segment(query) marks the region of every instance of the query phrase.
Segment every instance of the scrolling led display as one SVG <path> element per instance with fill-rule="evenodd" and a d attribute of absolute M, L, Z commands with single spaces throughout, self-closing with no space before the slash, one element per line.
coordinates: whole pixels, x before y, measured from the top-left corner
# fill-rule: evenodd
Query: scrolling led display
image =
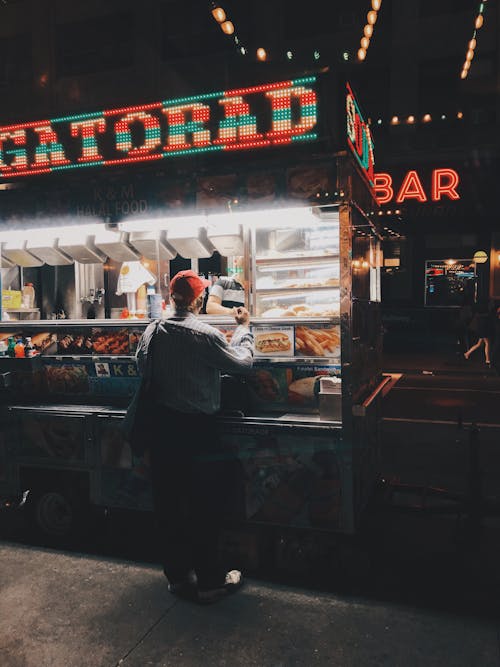
<path fill-rule="evenodd" d="M 44 174 L 97 165 L 106 166 L 149 161 L 216 151 L 235 151 L 264 148 L 298 142 L 309 142 L 317 139 L 316 127 L 318 120 L 316 76 L 305 78 L 163 101 L 149 104 L 12 125 L 0 127 L 0 177 L 7 178 Z"/>

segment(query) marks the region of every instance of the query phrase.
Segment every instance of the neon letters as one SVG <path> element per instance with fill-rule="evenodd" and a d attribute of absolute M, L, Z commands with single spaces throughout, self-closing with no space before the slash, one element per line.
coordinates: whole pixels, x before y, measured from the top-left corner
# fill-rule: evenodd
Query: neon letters
<path fill-rule="evenodd" d="M 303 142 L 316 140 L 317 111 L 316 76 L 234 90 L 215 92 L 143 105 L 0 127 L 0 177 L 20 177 L 98 165 L 104 166 L 149 161 L 213 151 L 257 149 L 299 141 Z"/>
<path fill-rule="evenodd" d="M 375 196 L 379 204 L 383 205 L 393 201 L 400 204 L 408 200 L 413 200 L 423 203 L 428 201 L 422 182 L 416 170 L 410 170 L 404 177 L 399 189 L 396 193 L 393 184 L 393 180 L 390 174 L 382 172 L 374 175 L 374 188 Z M 451 200 L 457 200 L 461 198 L 457 189 L 460 182 L 459 175 L 454 169 L 446 168 L 432 170 L 431 180 L 430 199 L 435 202 L 441 201 L 445 197 Z"/>

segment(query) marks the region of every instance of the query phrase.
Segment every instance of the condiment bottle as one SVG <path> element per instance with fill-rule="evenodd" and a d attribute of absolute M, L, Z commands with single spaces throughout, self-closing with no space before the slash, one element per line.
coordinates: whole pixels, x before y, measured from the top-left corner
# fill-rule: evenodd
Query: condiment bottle
<path fill-rule="evenodd" d="M 25 356 L 25 350 L 24 345 L 22 339 L 18 339 L 15 345 L 14 349 L 15 357 L 18 358 L 24 358 Z"/>
<path fill-rule="evenodd" d="M 36 355 L 36 350 L 31 340 L 31 337 L 26 337 L 26 342 L 24 347 L 25 357 L 30 358 L 31 358 Z"/>
<path fill-rule="evenodd" d="M 15 357 L 15 347 L 16 343 L 15 338 L 11 336 L 8 340 L 7 355 L 10 357 Z"/>

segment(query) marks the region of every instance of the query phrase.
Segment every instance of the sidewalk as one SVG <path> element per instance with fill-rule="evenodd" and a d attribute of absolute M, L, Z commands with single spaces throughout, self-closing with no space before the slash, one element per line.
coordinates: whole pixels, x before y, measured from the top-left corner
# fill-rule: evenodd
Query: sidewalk
<path fill-rule="evenodd" d="M 1 667 L 195 667 L 291 667 L 322 666 L 357 667 L 381 665 L 389 667 L 436 667 L 447 664 L 457 667 L 498 667 L 500 658 L 496 623 L 449 613 L 421 610 L 400 604 L 379 602 L 327 593 L 314 593 L 299 589 L 252 580 L 236 595 L 209 607 L 201 607 L 173 598 L 167 591 L 159 566 L 135 564 L 116 559 L 58 552 L 47 549 L 4 543 L 0 545 L 0 657 Z"/>

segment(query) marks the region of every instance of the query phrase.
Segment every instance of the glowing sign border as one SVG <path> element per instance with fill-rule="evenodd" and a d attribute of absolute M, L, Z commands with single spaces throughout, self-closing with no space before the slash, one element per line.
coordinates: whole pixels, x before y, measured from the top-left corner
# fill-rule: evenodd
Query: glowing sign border
<path fill-rule="evenodd" d="M 374 144 L 371 132 L 369 126 L 364 120 L 353 92 L 348 82 L 346 82 L 346 124 L 347 142 L 350 149 L 357 161 L 371 188 L 374 186 Z"/>

